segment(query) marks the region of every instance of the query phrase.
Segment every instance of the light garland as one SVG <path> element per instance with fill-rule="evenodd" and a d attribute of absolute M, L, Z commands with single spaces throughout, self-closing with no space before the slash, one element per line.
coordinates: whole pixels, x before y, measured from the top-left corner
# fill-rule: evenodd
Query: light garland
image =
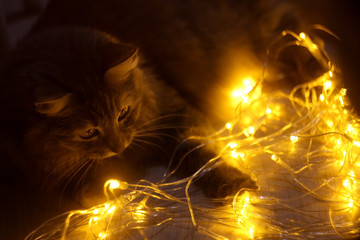
<path fill-rule="evenodd" d="M 155 183 L 141 181 L 137 184 L 129 184 L 110 179 L 103 188 L 108 202 L 90 209 L 66 213 L 45 223 L 28 236 L 27 240 L 115 239 L 132 238 L 150 239 L 151 230 L 163 229 L 178 225 L 196 228 L 195 233 L 217 239 L 347 239 L 360 237 L 360 134 L 360 122 L 356 115 L 350 110 L 345 89 L 339 87 L 339 80 L 334 67 L 325 53 L 304 32 L 298 35 L 286 30 L 283 35 L 292 36 L 292 40 L 287 44 L 305 47 L 321 65 L 328 69 L 323 75 L 313 81 L 296 86 L 288 95 L 280 91 L 272 94 L 262 93 L 262 82 L 247 77 L 231 94 L 236 108 L 236 119 L 225 124 L 224 128 L 211 136 L 211 143 L 225 146 L 216 158 L 211 160 L 191 177 L 172 182 L 166 181 Z M 252 175 L 260 187 L 260 190 L 242 189 L 232 198 L 232 204 L 227 204 L 229 199 L 208 199 L 189 193 L 188 188 L 193 180 L 212 167 L 212 162 L 223 161 Z"/>

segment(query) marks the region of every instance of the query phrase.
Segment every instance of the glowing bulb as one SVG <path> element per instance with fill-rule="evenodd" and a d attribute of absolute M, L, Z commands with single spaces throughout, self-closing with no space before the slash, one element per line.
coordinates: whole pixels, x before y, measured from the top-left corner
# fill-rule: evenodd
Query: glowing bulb
<path fill-rule="evenodd" d="M 332 82 L 329 80 L 330 81 L 326 81 L 324 84 L 324 89 L 327 90 L 331 88 L 332 86 Z"/>
<path fill-rule="evenodd" d="M 231 157 L 235 159 L 236 159 L 240 156 L 239 155 L 236 151 L 237 150 L 233 150 L 232 152 L 231 150 Z"/>
<path fill-rule="evenodd" d="M 330 71 L 328 73 L 331 78 L 333 77 L 333 73 L 334 72 Z"/>
<path fill-rule="evenodd" d="M 114 206 L 113 206 L 106 212 L 109 214 L 111 214 L 115 211 L 116 207 Z"/>
<path fill-rule="evenodd" d="M 342 107 L 344 106 L 344 102 L 343 97 L 340 96 L 339 99 L 340 103 Z"/>
<path fill-rule="evenodd" d="M 353 203 L 353 199 L 350 198 L 349 201 L 348 206 L 351 208 L 353 208 L 354 204 Z"/>
<path fill-rule="evenodd" d="M 119 181 L 115 180 L 111 180 L 109 185 L 110 189 L 116 189 L 120 187 L 120 185 Z"/>
<path fill-rule="evenodd" d="M 231 142 L 227 145 L 229 145 L 230 149 L 234 149 L 238 146 L 236 142 Z"/>
<path fill-rule="evenodd" d="M 228 122 L 229 123 L 226 123 L 225 127 L 226 129 L 231 130 L 232 128 L 232 124 Z"/>
<path fill-rule="evenodd" d="M 113 179 L 108 179 L 110 180 L 107 180 L 105 184 L 104 185 L 104 186 L 108 186 L 110 190 L 118 189 L 118 188 L 122 190 L 124 190 L 128 188 L 128 183 L 126 182 L 121 182 L 117 180 Z"/>
<path fill-rule="evenodd" d="M 360 141 L 353 141 L 353 144 L 358 147 L 360 147 Z"/>
<path fill-rule="evenodd" d="M 99 209 L 94 209 L 93 213 L 96 214 L 100 213 L 99 212 Z"/>
<path fill-rule="evenodd" d="M 272 160 L 277 161 L 277 157 L 274 153 L 271 157 Z"/>
<path fill-rule="evenodd" d="M 325 122 L 327 123 L 328 127 L 332 128 L 334 125 L 333 121 L 329 119 Z"/>
<path fill-rule="evenodd" d="M 350 188 L 350 183 L 348 179 L 344 179 L 346 180 L 343 180 L 343 186 L 346 188 Z"/>
<path fill-rule="evenodd" d="M 340 90 L 340 94 L 343 96 L 345 96 L 347 92 L 347 89 L 343 88 Z"/>
<path fill-rule="evenodd" d="M 101 239 L 105 239 L 107 236 L 108 235 L 104 232 L 102 232 L 98 234 L 98 238 Z"/>
<path fill-rule="evenodd" d="M 302 31 L 299 35 L 301 39 L 305 39 L 306 37 L 305 33 L 303 32 Z"/>
<path fill-rule="evenodd" d="M 232 95 L 234 98 L 238 98 L 242 96 L 243 94 L 244 93 L 240 90 L 238 89 L 234 89 L 236 90 L 233 90 Z"/>
<path fill-rule="evenodd" d="M 270 108 L 267 108 L 266 110 L 266 114 L 268 114 L 268 115 L 272 113 L 270 112 L 272 112 Z"/>
<path fill-rule="evenodd" d="M 354 131 L 354 126 L 353 128 L 352 124 L 348 124 L 347 131 L 350 133 Z"/>
<path fill-rule="evenodd" d="M 324 95 L 322 94 L 320 94 L 320 100 L 322 103 L 325 99 Z"/>
<path fill-rule="evenodd" d="M 250 126 L 248 129 L 248 133 L 251 135 L 255 133 L 255 127 L 254 126 Z"/>
<path fill-rule="evenodd" d="M 298 136 L 290 136 L 290 139 L 292 143 L 294 143 L 298 142 Z"/>
<path fill-rule="evenodd" d="M 313 50 L 317 50 L 318 48 L 319 47 L 315 44 L 312 44 L 312 46 Z"/>
<path fill-rule="evenodd" d="M 254 227 L 253 227 L 249 229 L 249 235 L 250 239 L 253 239 L 254 237 Z"/>

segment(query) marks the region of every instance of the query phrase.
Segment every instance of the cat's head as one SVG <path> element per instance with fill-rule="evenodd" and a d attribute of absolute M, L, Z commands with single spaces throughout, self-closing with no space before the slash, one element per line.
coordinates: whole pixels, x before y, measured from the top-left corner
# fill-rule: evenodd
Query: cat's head
<path fill-rule="evenodd" d="M 144 81 L 144 74 L 138 65 L 139 60 L 138 51 L 135 47 L 122 43 L 108 35 L 87 29 L 56 29 L 31 37 L 19 45 L 9 66 L 8 78 L 16 92 L 14 96 L 15 108 L 21 108 L 19 118 L 22 125 L 25 149 L 36 158 L 43 158 L 47 161 L 64 161 L 63 157 L 68 158 L 72 155 L 82 159 L 100 159 L 107 158 L 122 152 L 128 147 L 136 133 L 138 127 L 150 120 L 157 114 L 153 94 Z"/>

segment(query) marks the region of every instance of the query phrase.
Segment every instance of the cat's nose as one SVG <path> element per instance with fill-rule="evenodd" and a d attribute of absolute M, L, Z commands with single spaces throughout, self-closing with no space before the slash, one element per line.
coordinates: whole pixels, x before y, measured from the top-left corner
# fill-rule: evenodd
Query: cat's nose
<path fill-rule="evenodd" d="M 106 140 L 107 147 L 110 149 L 108 150 L 116 154 L 121 153 L 126 147 L 126 146 L 125 142 L 120 139 L 116 138 L 112 138 L 111 140 L 110 138 Z"/>

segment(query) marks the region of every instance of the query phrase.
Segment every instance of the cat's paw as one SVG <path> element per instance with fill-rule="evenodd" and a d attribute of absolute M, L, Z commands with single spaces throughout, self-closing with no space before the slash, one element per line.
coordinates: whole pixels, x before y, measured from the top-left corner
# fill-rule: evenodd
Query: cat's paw
<path fill-rule="evenodd" d="M 204 176 L 202 180 L 200 180 L 204 192 L 208 197 L 215 198 L 223 198 L 235 196 L 235 194 L 243 189 L 251 189 L 255 190 L 259 188 L 258 187 L 254 179 L 250 175 L 246 174 L 235 168 L 227 165 L 223 165 L 211 171 Z"/>

